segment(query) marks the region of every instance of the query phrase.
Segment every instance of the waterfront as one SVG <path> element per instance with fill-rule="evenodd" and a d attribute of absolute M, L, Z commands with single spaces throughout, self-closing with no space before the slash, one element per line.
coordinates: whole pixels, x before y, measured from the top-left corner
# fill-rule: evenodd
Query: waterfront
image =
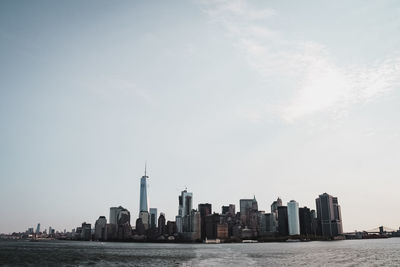
<path fill-rule="evenodd" d="M 290 266 L 306 265 L 310 266 L 357 266 L 361 265 L 368 266 L 400 266 L 400 238 L 388 238 L 390 239 L 366 240 L 353 240 L 322 242 L 296 242 L 240 244 L 218 244 L 214 245 L 198 244 L 165 244 L 143 243 L 111 243 L 68 241 L 49 241 L 39 242 L 17 241 L 0 241 L 0 265 L 11 266 L 84 266 L 88 265 L 101 266 L 275 266 L 279 265 Z"/>

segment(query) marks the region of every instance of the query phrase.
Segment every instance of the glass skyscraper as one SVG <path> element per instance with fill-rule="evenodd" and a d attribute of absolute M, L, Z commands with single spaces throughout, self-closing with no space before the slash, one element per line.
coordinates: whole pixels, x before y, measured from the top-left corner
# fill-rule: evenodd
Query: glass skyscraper
<path fill-rule="evenodd" d="M 144 176 L 141 177 L 140 186 L 140 212 L 144 212 L 142 211 L 148 212 L 148 208 L 147 189 L 147 179 L 149 178 L 146 174 L 146 166 L 145 168 L 145 172 Z"/>

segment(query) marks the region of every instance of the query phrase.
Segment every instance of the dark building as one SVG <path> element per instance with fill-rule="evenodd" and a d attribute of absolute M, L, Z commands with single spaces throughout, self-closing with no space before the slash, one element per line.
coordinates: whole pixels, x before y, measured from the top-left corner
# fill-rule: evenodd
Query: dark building
<path fill-rule="evenodd" d="M 220 222 L 220 215 L 215 213 L 213 214 L 207 215 L 205 218 L 205 227 L 206 231 L 205 236 L 207 239 L 216 239 L 218 235 L 217 228 L 217 226 Z"/>
<path fill-rule="evenodd" d="M 311 216 L 311 229 L 312 235 L 317 236 L 317 235 L 321 235 L 321 233 L 317 230 L 319 230 L 318 227 L 318 221 L 317 217 L 316 212 L 315 210 L 311 210 L 310 212 Z"/>
<path fill-rule="evenodd" d="M 320 229 L 320 235 L 327 237 L 332 237 L 337 236 L 343 233 L 342 226 L 341 209 L 339 204 L 337 198 L 325 193 L 321 195 L 316 200 L 317 213 L 318 225 Z"/>
<path fill-rule="evenodd" d="M 277 207 L 278 213 L 278 229 L 279 235 L 284 236 L 288 236 L 289 232 L 288 231 L 288 219 L 287 206 L 279 206 Z"/>
<path fill-rule="evenodd" d="M 126 222 L 126 223 L 119 225 L 118 226 L 117 235 L 119 240 L 126 240 L 131 238 L 132 236 L 132 228 L 129 222 Z"/>
<path fill-rule="evenodd" d="M 274 214 L 270 213 L 266 213 L 265 215 L 264 213 L 265 219 L 265 232 L 270 233 L 275 232 L 274 223 Z"/>
<path fill-rule="evenodd" d="M 174 221 L 168 221 L 167 224 L 167 234 L 170 236 L 175 235 L 173 234 L 177 233 L 177 231 L 176 222 Z"/>
<path fill-rule="evenodd" d="M 312 217 L 310 209 L 306 207 L 302 207 L 304 208 L 299 208 L 299 215 L 300 231 L 300 235 L 308 236 L 312 234 Z"/>
<path fill-rule="evenodd" d="M 106 226 L 107 240 L 116 240 L 117 238 L 117 225 L 115 224 L 107 224 Z"/>
<path fill-rule="evenodd" d="M 235 205 L 233 204 L 228 205 L 230 206 L 222 206 L 222 215 L 233 216 L 231 217 L 235 216 Z"/>
<path fill-rule="evenodd" d="M 201 231 L 201 240 L 204 240 L 206 236 L 206 216 L 210 215 L 212 212 L 212 205 L 208 203 L 203 203 L 205 204 L 200 204 L 198 205 L 198 209 L 200 213 L 200 217 L 201 225 L 200 229 Z"/>
<path fill-rule="evenodd" d="M 157 220 L 156 215 L 157 217 L 157 209 L 150 209 L 150 227 L 151 229 L 155 229 L 157 224 L 156 222 Z"/>
<path fill-rule="evenodd" d="M 229 211 L 229 206 L 222 206 L 222 210 L 220 211 L 222 211 L 222 215 L 226 215 Z"/>
<path fill-rule="evenodd" d="M 82 223 L 81 232 L 81 240 L 83 240 L 87 241 L 91 240 L 91 224 L 89 224 L 85 222 Z"/>
<path fill-rule="evenodd" d="M 145 233 L 145 227 L 143 223 L 141 218 L 138 218 L 136 221 L 136 234 L 139 235 L 144 235 Z"/>
<path fill-rule="evenodd" d="M 160 213 L 160 215 L 158 219 L 158 233 L 159 235 L 163 235 L 167 233 L 166 222 L 165 216 L 164 213 Z"/>
<path fill-rule="evenodd" d="M 254 219 L 258 216 L 254 214 L 258 211 L 258 204 L 256 199 L 254 195 L 254 199 L 240 199 L 240 216 L 241 222 L 243 226 L 248 226 L 249 228 L 254 226 Z"/>

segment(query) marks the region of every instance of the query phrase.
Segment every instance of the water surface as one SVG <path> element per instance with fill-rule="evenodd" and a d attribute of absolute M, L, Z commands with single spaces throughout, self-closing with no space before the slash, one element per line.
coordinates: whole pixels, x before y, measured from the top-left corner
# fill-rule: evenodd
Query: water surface
<path fill-rule="evenodd" d="M 163 244 L 141 243 L 111 243 L 68 241 L 49 241 L 39 242 L 17 241 L 0 241 L 0 265 L 5 266 L 139 266 L 275 266 L 279 265 L 292 266 L 400 266 L 400 238 L 393 238 L 389 239 L 369 240 L 351 240 L 327 242 L 266 243 L 242 244 Z"/>

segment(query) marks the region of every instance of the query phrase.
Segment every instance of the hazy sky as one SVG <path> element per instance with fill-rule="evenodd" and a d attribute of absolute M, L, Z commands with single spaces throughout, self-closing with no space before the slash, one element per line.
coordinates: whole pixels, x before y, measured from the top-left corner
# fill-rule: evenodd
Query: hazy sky
<path fill-rule="evenodd" d="M 240 198 L 257 198 L 259 209 L 269 211 L 271 202 L 280 196 L 285 203 L 294 198 L 302 206 L 315 207 L 315 198 L 324 191 L 339 198 L 345 231 L 369 229 L 382 225 L 397 229 L 400 225 L 400 28 L 400 1 L 153 1 L 2 1 L 0 5 L 0 232 L 24 231 L 40 222 L 42 227 L 71 230 L 85 221 L 92 223 L 101 215 L 109 216 L 109 207 L 121 205 L 130 210 L 133 224 L 138 215 L 140 178 L 148 161 L 149 206 L 166 213 L 167 219 L 173 220 L 178 211 L 178 194 L 186 187 L 194 194 L 194 204 L 211 202 L 214 210 L 220 212 L 221 206 L 232 203 L 238 207 Z"/>

